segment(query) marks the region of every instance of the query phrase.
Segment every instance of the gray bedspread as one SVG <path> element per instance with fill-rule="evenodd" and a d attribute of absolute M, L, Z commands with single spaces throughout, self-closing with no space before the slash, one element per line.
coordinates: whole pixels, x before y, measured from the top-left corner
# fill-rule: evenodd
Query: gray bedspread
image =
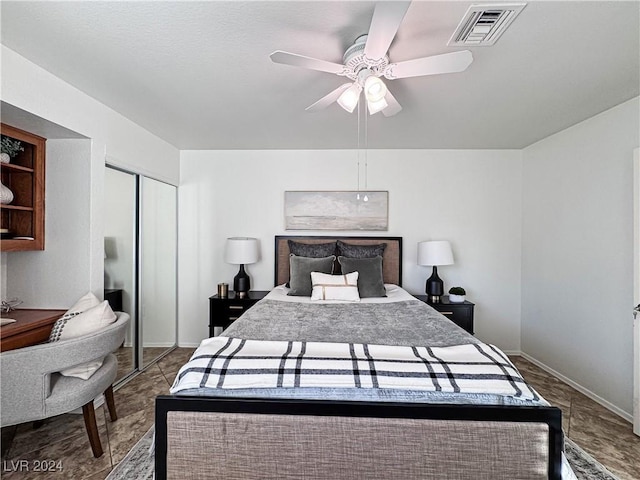
<path fill-rule="evenodd" d="M 223 336 L 256 340 L 296 340 L 314 342 L 360 343 L 391 345 L 426 346 L 449 346 L 481 342 L 428 305 L 418 300 L 409 300 L 389 303 L 327 304 L 293 303 L 267 299 L 262 299 L 223 332 Z M 468 394 L 368 388 L 274 388 L 226 390 L 222 389 L 200 388 L 180 391 L 178 395 L 257 398 L 281 398 L 396 402 L 441 403 L 508 405 L 534 405 L 547 404 L 544 400 L 533 402 L 510 396 L 487 394 Z"/>
<path fill-rule="evenodd" d="M 431 307 L 417 299 L 390 303 L 362 303 L 346 304 L 294 303 L 263 299 L 254 306 L 223 332 L 223 336 L 257 340 L 295 340 L 315 342 L 356 343 L 415 346 L 448 346 L 472 343 L 480 343 L 477 339 L 455 324 Z"/>

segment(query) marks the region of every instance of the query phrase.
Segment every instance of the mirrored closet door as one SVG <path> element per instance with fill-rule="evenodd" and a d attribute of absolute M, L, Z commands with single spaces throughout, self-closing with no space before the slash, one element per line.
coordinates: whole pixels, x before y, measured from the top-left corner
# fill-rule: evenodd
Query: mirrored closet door
<path fill-rule="evenodd" d="M 176 345 L 177 291 L 177 194 L 176 187 L 147 177 L 140 177 L 140 301 L 140 314 L 142 338 L 142 355 L 141 364 L 145 367 Z"/>
<path fill-rule="evenodd" d="M 137 289 L 136 285 L 137 227 L 137 181 L 136 176 L 131 173 L 112 168 L 105 168 L 105 219 L 104 242 L 104 297 L 115 311 L 123 311 L 129 314 L 131 318 L 129 329 L 124 343 L 117 352 L 118 368 L 117 381 L 127 377 L 137 369 L 136 330 Z"/>
<path fill-rule="evenodd" d="M 177 340 L 177 187 L 108 165 L 105 171 L 105 297 L 115 310 L 126 311 L 131 317 L 131 328 L 124 343 L 117 352 L 119 364 L 117 382 L 148 366 L 175 347 Z"/>

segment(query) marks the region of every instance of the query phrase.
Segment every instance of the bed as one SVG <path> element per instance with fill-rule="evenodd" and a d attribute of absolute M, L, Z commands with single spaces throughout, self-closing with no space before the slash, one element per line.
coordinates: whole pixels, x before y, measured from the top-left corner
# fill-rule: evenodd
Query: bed
<path fill-rule="evenodd" d="M 491 345 L 484 344 L 402 289 L 402 239 L 398 237 L 322 237 L 276 236 L 274 290 L 217 337 L 204 340 L 188 364 L 181 369 L 170 394 L 156 399 L 156 478 L 295 479 L 355 478 L 456 479 L 563 478 L 561 411 L 549 405 L 515 372 L 504 354 Z M 336 260 L 330 269 L 343 268 L 341 276 L 315 276 L 312 295 L 326 295 L 315 302 L 299 287 L 308 274 L 305 269 L 325 268 L 329 262 L 321 252 L 314 261 L 292 253 L 319 252 L 331 242 L 340 242 L 344 252 L 356 257 L 374 252 L 376 260 Z M 343 301 L 343 295 L 353 295 L 354 281 L 368 281 L 371 269 L 383 282 L 357 283 L 357 293 L 375 292 L 359 301 Z M 345 277 L 338 289 L 332 281 Z"/>

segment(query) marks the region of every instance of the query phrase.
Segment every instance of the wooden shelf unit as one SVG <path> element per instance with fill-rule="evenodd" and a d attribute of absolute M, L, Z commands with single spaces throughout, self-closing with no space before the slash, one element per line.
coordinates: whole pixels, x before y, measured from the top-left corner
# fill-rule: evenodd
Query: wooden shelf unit
<path fill-rule="evenodd" d="M 24 150 L 11 159 L 9 163 L 0 163 L 0 173 L 3 184 L 13 192 L 14 198 L 10 204 L 4 204 L 0 205 L 2 228 L 7 228 L 15 237 L 30 237 L 34 239 L 0 239 L 0 249 L 4 252 L 13 251 L 44 250 L 44 212 L 45 180 L 45 145 L 46 139 L 5 124 L 0 124 L 0 132 L 4 135 L 20 141 Z"/>

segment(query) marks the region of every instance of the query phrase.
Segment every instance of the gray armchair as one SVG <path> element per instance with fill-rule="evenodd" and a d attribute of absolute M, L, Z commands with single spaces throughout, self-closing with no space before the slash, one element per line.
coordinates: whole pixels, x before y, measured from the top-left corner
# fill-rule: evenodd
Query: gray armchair
<path fill-rule="evenodd" d="M 94 398 L 104 393 L 107 406 L 112 421 L 117 420 L 112 386 L 117 374 L 117 360 L 113 352 L 119 348 L 125 338 L 129 317 L 126 313 L 118 312 L 116 321 L 95 333 L 67 340 L 41 344 L 1 353 L 0 366 L 1 401 L 0 422 L 3 427 L 27 422 L 40 420 L 72 411 L 82 406 L 85 424 L 94 456 L 99 458 L 103 453 L 97 427 L 93 402 Z M 103 365 L 87 380 L 59 375 L 58 371 L 104 357 Z"/>

